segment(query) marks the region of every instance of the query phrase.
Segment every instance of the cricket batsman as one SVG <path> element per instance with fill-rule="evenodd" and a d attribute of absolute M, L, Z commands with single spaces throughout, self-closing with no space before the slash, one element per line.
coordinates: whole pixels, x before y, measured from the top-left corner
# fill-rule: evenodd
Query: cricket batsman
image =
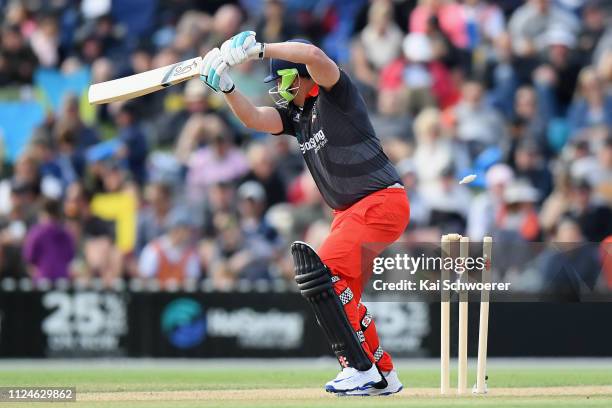
<path fill-rule="evenodd" d="M 221 92 L 233 112 L 246 127 L 276 135 L 287 134 L 297 138 L 305 161 L 316 184 L 327 204 L 333 208 L 334 217 L 329 236 L 317 251 L 304 242 L 293 242 L 291 249 L 295 265 L 296 281 L 302 294 L 309 302 L 342 368 L 341 372 L 324 386 L 326 391 L 346 395 L 387 395 L 399 392 L 402 387 L 389 354 L 381 348 L 372 316 L 360 301 L 364 283 L 363 271 L 371 270 L 371 265 L 362 265 L 362 243 L 392 243 L 403 233 L 409 221 L 409 205 L 404 188 L 394 167 L 383 151 L 368 116 L 365 103 L 351 79 L 320 49 L 304 40 L 265 44 L 256 42 L 256 32 L 246 31 L 236 35 L 204 56 L 200 74 L 202 81 L 216 92 Z M 228 73 L 228 68 L 249 60 L 270 58 L 270 75 L 263 81 L 276 83 L 270 92 L 276 102 L 276 107 L 256 107 L 238 91 Z"/>

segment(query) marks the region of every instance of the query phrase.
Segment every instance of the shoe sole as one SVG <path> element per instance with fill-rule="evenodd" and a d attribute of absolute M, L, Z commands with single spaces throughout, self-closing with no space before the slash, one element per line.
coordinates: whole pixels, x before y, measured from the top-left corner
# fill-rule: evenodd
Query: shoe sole
<path fill-rule="evenodd" d="M 365 390 L 378 382 L 373 382 L 369 382 L 362 386 L 360 386 L 350 389 L 343 390 L 339 390 L 335 388 L 332 386 L 325 386 L 325 390 L 326 392 L 338 394 L 343 393 L 354 391 L 361 391 Z"/>
<path fill-rule="evenodd" d="M 360 394 L 347 394 L 347 393 L 352 391 L 356 391 L 357 390 L 345 391 L 347 392 L 338 393 L 335 395 L 346 397 L 358 397 L 379 396 L 387 396 L 395 394 L 401 392 L 404 386 L 400 386 L 397 390 L 393 391 L 390 391 L 377 394 L 370 394 L 366 393 Z"/>

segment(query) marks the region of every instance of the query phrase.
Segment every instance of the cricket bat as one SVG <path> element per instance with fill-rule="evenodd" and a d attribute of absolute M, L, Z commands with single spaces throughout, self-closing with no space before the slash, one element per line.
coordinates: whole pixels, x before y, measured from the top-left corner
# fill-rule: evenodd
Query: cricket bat
<path fill-rule="evenodd" d="M 131 99 L 154 92 L 190 79 L 199 76 L 200 68 L 202 61 L 202 56 L 191 59 L 126 77 L 91 85 L 88 92 L 89 104 L 102 104 Z"/>

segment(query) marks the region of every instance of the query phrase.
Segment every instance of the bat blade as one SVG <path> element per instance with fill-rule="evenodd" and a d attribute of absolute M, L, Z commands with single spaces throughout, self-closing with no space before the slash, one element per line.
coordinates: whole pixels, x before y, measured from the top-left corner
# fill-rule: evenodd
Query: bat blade
<path fill-rule="evenodd" d="M 188 60 L 126 77 L 91 85 L 88 92 L 89 104 L 102 104 L 131 99 L 154 92 L 190 79 L 198 76 L 202 60 L 201 56 Z"/>

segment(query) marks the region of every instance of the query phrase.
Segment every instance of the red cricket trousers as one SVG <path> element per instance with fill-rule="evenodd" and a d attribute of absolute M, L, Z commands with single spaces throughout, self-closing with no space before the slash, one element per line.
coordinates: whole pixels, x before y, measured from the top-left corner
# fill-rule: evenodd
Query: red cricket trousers
<path fill-rule="evenodd" d="M 410 212 L 406 191 L 402 188 L 387 188 L 368 195 L 344 211 L 335 211 L 330 234 L 318 251 L 323 262 L 330 268 L 335 291 L 340 297 L 349 321 L 361 342 L 366 355 L 383 371 L 393 370 L 393 364 L 390 355 L 381 348 L 375 325 L 371 315 L 360 301 L 363 287 L 371 273 L 373 260 L 384 248 L 398 239 L 405 230 L 409 222 Z M 362 244 L 375 243 L 377 254 L 370 250 L 362 252 Z"/>

